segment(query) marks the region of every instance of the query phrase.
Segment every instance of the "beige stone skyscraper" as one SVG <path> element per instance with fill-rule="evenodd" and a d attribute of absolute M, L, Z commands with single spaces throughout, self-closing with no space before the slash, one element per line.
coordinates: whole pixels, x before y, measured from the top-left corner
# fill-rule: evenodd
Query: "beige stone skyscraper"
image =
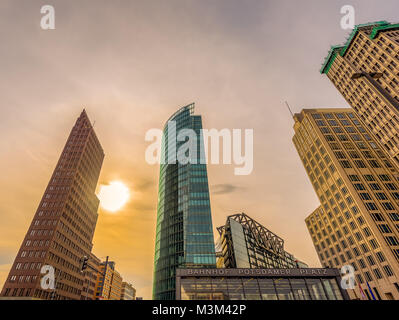
<path fill-rule="evenodd" d="M 399 191 L 398 172 L 382 149 L 381 145 L 352 109 L 305 109 L 300 113 L 294 115 L 295 124 L 293 141 L 321 204 L 317 209 L 306 218 L 306 223 L 320 260 L 323 266 L 339 268 L 349 264 L 353 266 L 357 283 L 354 290 L 348 290 L 351 298 L 361 298 L 362 294 L 370 299 L 399 299 Z"/>
<path fill-rule="evenodd" d="M 344 45 L 332 47 L 321 68 L 321 73 L 326 74 L 335 86 L 380 142 L 393 160 L 395 164 L 399 166 L 399 38 L 399 24 L 391 24 L 385 21 L 381 21 L 356 26 Z"/>

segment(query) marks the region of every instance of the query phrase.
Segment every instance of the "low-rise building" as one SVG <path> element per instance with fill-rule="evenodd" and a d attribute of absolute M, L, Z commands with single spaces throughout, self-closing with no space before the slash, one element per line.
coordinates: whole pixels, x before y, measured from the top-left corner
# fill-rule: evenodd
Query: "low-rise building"
<path fill-rule="evenodd" d="M 225 225 L 217 228 L 220 236 L 216 244 L 217 268 L 306 268 L 307 264 L 297 260 L 293 255 L 284 250 L 284 240 L 244 213 L 228 216 Z"/>
<path fill-rule="evenodd" d="M 341 279 L 339 269 L 317 268 L 251 269 L 252 268 L 240 269 L 201 269 L 198 268 L 194 269 L 177 269 L 176 284 L 176 299 L 179 300 L 349 300 L 346 290 L 342 289 L 340 285 Z"/>
<path fill-rule="evenodd" d="M 136 298 L 136 289 L 130 283 L 126 282 L 122 282 L 122 287 L 120 300 L 135 300 Z"/>
<path fill-rule="evenodd" d="M 122 278 L 118 271 L 116 271 L 115 266 L 115 261 L 107 261 L 109 262 L 104 262 L 100 264 L 100 269 L 97 275 L 97 282 L 95 292 L 95 300 L 119 300 L 121 295 L 122 283 Z"/>

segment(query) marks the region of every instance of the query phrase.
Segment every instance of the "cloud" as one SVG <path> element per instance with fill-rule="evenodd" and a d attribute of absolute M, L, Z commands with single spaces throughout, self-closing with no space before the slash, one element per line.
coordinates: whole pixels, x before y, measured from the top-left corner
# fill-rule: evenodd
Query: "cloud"
<path fill-rule="evenodd" d="M 243 189 L 244 188 L 240 187 L 230 184 L 219 184 L 211 186 L 211 193 L 214 195 L 226 194 L 234 192 L 239 189 Z"/>
<path fill-rule="evenodd" d="M 136 184 L 136 188 L 142 191 L 144 191 L 155 187 L 156 186 L 156 182 L 153 181 L 155 180 L 149 179 L 142 179 L 144 180 Z"/>

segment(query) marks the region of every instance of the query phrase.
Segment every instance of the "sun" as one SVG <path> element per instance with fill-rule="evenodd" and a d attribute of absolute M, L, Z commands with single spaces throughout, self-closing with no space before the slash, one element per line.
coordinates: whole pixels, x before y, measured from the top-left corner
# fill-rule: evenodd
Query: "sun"
<path fill-rule="evenodd" d="M 115 212 L 121 209 L 126 203 L 130 197 L 130 191 L 128 187 L 122 182 L 118 181 L 113 181 L 106 185 L 101 185 L 100 190 L 98 196 L 100 200 L 100 204 L 102 208 L 106 210 L 111 212 Z"/>

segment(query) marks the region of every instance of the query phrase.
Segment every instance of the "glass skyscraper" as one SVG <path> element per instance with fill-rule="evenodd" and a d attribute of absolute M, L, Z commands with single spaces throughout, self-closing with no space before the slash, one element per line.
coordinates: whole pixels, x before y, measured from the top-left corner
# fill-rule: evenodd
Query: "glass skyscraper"
<path fill-rule="evenodd" d="M 204 146 L 202 132 L 202 120 L 200 115 L 194 115 L 194 103 L 180 109 L 170 117 L 165 125 L 163 132 L 159 185 L 154 266 L 153 299 L 166 300 L 175 300 L 176 268 L 216 268 L 216 261 L 213 234 L 206 163 L 204 159 Z M 196 141 L 195 148 L 196 152 L 189 163 L 184 163 L 176 160 L 184 146 L 188 143 L 187 139 L 176 139 L 183 131 L 195 132 Z"/>

